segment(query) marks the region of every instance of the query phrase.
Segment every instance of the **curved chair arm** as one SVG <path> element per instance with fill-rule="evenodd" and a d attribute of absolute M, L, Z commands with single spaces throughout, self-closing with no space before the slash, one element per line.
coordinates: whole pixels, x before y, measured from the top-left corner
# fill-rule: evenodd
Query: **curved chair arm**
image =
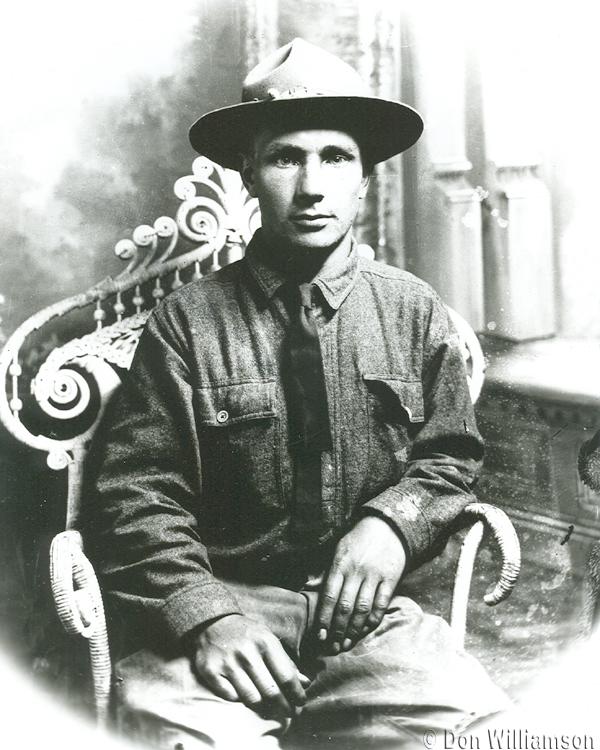
<path fill-rule="evenodd" d="M 466 535 L 462 545 L 458 563 L 453 592 L 450 625 L 457 644 L 462 647 L 464 643 L 468 600 L 474 562 L 484 531 L 488 530 L 492 535 L 499 548 L 502 558 L 502 565 L 499 578 L 493 590 L 484 596 L 486 605 L 493 606 L 506 599 L 512 591 L 520 573 L 521 561 L 520 544 L 514 528 L 506 513 L 494 506 L 483 503 L 470 503 L 462 512 L 468 518 L 472 518 L 475 522 Z"/>
<path fill-rule="evenodd" d="M 68 633 L 81 635 L 89 640 L 89 646 L 97 724 L 106 725 L 108 718 L 111 682 L 111 665 L 104 609 L 100 589 L 92 566 L 83 551 L 83 542 L 80 532 L 69 530 L 54 537 L 50 550 L 50 568 L 51 584 L 56 610 L 63 626 Z"/>
<path fill-rule="evenodd" d="M 480 344 L 476 334 L 471 326 L 457 311 L 447 305 L 446 308 L 450 318 L 455 328 L 458 335 L 465 364 L 468 372 L 467 377 L 469 390 L 472 403 L 475 404 L 479 397 L 484 383 L 486 364 L 484 355 Z"/>

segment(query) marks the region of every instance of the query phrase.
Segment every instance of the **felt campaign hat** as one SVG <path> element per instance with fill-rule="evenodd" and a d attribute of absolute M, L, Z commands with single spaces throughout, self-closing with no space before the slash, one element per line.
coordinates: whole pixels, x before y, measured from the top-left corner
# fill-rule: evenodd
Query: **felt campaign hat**
<path fill-rule="evenodd" d="M 350 132 L 359 143 L 365 159 L 372 163 L 380 162 L 411 147 L 420 138 L 424 123 L 418 112 L 407 104 L 372 96 L 358 73 L 349 65 L 334 55 L 300 38 L 296 38 L 271 54 L 249 72 L 243 84 L 242 103 L 214 110 L 202 116 L 192 125 L 189 135 L 193 149 L 224 167 L 239 169 L 241 165 L 240 155 L 246 151 L 254 133 L 262 127 L 300 130 L 310 128 L 334 129 Z"/>

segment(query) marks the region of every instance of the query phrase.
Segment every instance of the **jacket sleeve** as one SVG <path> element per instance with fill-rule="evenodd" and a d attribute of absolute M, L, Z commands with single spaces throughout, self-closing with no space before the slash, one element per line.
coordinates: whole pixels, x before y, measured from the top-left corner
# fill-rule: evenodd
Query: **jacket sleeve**
<path fill-rule="evenodd" d="M 198 532 L 195 510 L 201 498 L 201 460 L 195 426 L 192 382 L 181 346 L 167 322 L 152 314 L 140 339 L 132 366 L 116 396 L 109 405 L 90 453 L 85 493 L 86 538 L 92 538 L 91 554 L 100 576 L 102 586 L 119 617 L 130 626 L 156 629 L 176 639 L 202 623 L 227 614 L 241 612 L 237 601 L 228 589 L 213 577 L 206 549 Z"/>
<path fill-rule="evenodd" d="M 465 506 L 474 500 L 472 488 L 483 457 L 483 443 L 478 431 L 473 410 L 460 343 L 445 306 L 437 296 L 433 298 L 423 341 L 422 377 L 424 404 L 424 420 L 412 444 L 406 469 L 400 481 L 363 505 L 360 514 L 376 515 L 387 521 L 399 535 L 406 549 L 409 567 L 413 568 L 439 553 L 443 547 L 457 517 Z"/>

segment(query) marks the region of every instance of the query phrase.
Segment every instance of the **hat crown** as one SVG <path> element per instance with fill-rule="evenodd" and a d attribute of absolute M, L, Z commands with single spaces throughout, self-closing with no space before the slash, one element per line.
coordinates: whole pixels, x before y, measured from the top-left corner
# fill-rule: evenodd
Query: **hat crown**
<path fill-rule="evenodd" d="M 270 55 L 249 72 L 244 82 L 242 92 L 242 102 L 275 100 L 283 98 L 296 98 L 320 96 L 368 96 L 369 92 L 364 82 L 352 67 L 334 55 L 300 38 L 296 38 Z"/>
<path fill-rule="evenodd" d="M 419 114 L 407 104 L 373 95 L 355 69 L 332 54 L 300 38 L 295 39 L 271 54 L 251 70 L 244 81 L 241 103 L 220 108 L 202 115 L 190 128 L 190 141 L 194 149 L 225 167 L 239 170 L 252 138 L 262 127 L 299 129 L 314 127 L 327 127 L 352 132 L 372 163 L 380 162 L 411 147 L 423 132 L 423 122 Z"/>

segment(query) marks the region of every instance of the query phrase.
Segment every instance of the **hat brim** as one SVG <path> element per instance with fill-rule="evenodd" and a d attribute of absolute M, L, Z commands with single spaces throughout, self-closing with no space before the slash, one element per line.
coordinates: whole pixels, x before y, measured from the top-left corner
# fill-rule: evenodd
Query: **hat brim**
<path fill-rule="evenodd" d="M 196 151 L 223 166 L 238 171 L 240 167 L 240 155 L 246 152 L 252 137 L 261 127 L 293 127 L 299 129 L 314 127 L 345 130 L 352 133 L 363 150 L 364 158 L 372 163 L 380 162 L 408 149 L 417 141 L 423 130 L 423 120 L 417 111 L 403 103 L 372 97 L 317 96 L 244 103 L 212 111 L 199 118 L 192 126 L 189 133 L 191 145 Z"/>

